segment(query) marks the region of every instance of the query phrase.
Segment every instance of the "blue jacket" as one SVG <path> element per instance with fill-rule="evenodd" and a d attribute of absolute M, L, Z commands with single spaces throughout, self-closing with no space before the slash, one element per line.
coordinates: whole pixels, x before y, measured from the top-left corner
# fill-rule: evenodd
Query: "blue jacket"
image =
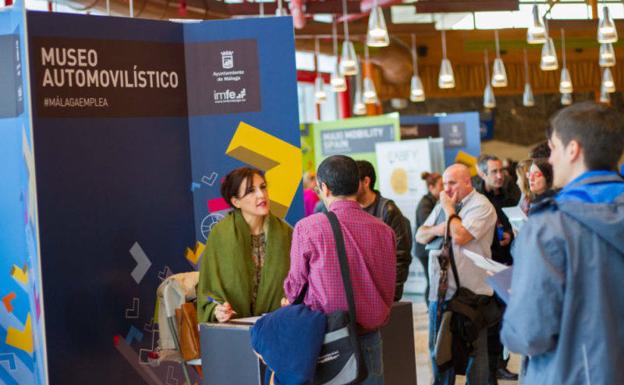
<path fill-rule="evenodd" d="M 563 189 L 557 198 L 544 201 L 535 208 L 516 240 L 513 250 L 515 265 L 513 273 L 510 301 L 505 314 L 501 333 L 502 341 L 510 350 L 530 357 L 524 384 L 555 385 L 607 385 L 624 384 L 624 180 L 614 172 L 589 172 L 578 178 Z"/>

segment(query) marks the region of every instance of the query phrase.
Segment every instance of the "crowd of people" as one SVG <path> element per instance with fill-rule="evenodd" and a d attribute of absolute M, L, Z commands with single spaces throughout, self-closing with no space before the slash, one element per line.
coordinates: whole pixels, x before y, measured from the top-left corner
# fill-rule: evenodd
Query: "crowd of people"
<path fill-rule="evenodd" d="M 624 179 L 616 170 L 624 149 L 624 127 L 621 116 L 614 109 L 586 101 L 563 109 L 552 119 L 546 142 L 535 147 L 527 159 L 514 164 L 486 154 L 479 158 L 474 178 L 468 166 L 454 163 L 442 173 L 425 173 L 421 176 L 428 190 L 416 209 L 416 234 L 411 233 L 410 224 L 395 203 L 374 190 L 376 176 L 373 164 L 338 155 L 325 159 L 314 173 L 305 175 L 306 217 L 292 227 L 271 214 L 266 180 L 260 171 L 250 168 L 238 168 L 225 177 L 221 189 L 223 197 L 233 209 L 211 232 L 202 256 L 198 294 L 198 317 L 200 322 L 226 322 L 233 318 L 261 315 L 292 303 L 305 287 L 304 305 L 327 314 L 347 306 L 333 234 L 328 218 L 320 213 L 319 204 L 336 215 L 343 235 L 355 301 L 358 338 L 368 370 L 367 384 L 383 384 L 382 340 L 379 328 L 388 322 L 392 303 L 401 299 L 412 256 L 412 241 L 416 241 L 415 254 L 427 273 L 427 301 L 429 313 L 429 343 L 435 384 L 454 384 L 456 374 L 465 372 L 468 385 L 493 385 L 500 379 L 517 379 L 517 375 L 507 370 L 506 348 L 525 357 L 521 378 L 524 384 L 624 384 L 624 374 L 617 368 L 624 363 L 624 329 L 618 326 L 624 318 L 624 297 L 618 295 L 624 270 Z M 476 314 L 487 321 L 480 324 L 469 318 L 454 317 L 454 332 L 475 330 L 467 341 L 463 366 L 458 365 L 461 349 L 453 344 L 451 365 L 440 365 L 439 346 L 446 312 L 457 314 L 456 299 L 469 293 L 477 304 L 476 313 L 494 310 L 499 316 Z M 492 274 L 477 265 L 468 257 L 471 252 L 513 268 L 509 300 L 506 304 L 486 280 Z M 514 229 L 502 208 L 517 205 L 529 218 L 520 231 Z"/>

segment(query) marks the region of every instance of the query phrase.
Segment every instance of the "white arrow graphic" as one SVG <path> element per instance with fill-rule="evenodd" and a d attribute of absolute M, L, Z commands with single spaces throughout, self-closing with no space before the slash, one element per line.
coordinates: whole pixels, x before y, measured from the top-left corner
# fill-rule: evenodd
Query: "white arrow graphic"
<path fill-rule="evenodd" d="M 137 242 L 135 242 L 129 251 L 130 253 L 137 263 L 137 265 L 130 274 L 138 284 L 139 284 L 150 267 L 152 263 L 151 262 L 143 250 Z"/>

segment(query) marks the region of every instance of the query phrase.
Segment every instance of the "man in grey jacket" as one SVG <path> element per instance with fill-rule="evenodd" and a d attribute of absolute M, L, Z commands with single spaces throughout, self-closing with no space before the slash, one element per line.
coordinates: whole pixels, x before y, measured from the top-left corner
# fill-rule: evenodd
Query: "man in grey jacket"
<path fill-rule="evenodd" d="M 504 319 L 501 335 L 503 343 L 511 350 L 530 357 L 524 383 L 550 385 L 624 384 L 624 329 L 621 324 L 624 319 L 624 299 L 622 281 L 624 274 L 624 180 L 615 170 L 624 148 L 624 121 L 614 109 L 590 102 L 576 104 L 562 110 L 552 119 L 549 142 L 551 149 L 550 162 L 553 166 L 555 186 L 563 188 L 556 197 L 545 200 L 532 208 L 529 219 L 517 238 L 512 251 L 515 262 L 510 299 Z"/>

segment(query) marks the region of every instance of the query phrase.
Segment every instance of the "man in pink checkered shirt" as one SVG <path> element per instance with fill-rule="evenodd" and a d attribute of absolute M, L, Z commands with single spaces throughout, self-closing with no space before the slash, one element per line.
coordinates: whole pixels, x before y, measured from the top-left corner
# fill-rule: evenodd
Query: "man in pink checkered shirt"
<path fill-rule="evenodd" d="M 380 327 L 388 321 L 393 300 L 395 286 L 396 264 L 395 236 L 392 229 L 377 218 L 362 210 L 356 199 L 359 183 L 358 169 L 354 160 L 346 156 L 338 155 L 327 158 L 322 162 L 317 171 L 317 188 L 324 203 L 338 218 L 343 235 L 353 288 L 360 342 L 369 374 L 365 385 L 383 385 L 383 372 Z M 294 228 L 291 252 L 291 268 L 284 285 L 287 301 L 293 302 L 305 283 L 309 285 L 304 304 L 328 314 L 336 310 L 348 310 L 335 243 L 330 223 L 325 214 L 314 214 L 298 222 Z"/>

